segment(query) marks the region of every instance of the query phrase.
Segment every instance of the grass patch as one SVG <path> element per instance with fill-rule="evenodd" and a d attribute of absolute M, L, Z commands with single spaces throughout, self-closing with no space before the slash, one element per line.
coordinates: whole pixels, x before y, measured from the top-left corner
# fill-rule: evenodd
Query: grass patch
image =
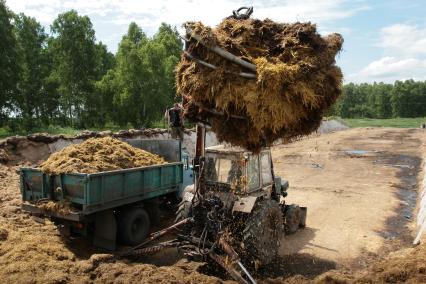
<path fill-rule="evenodd" d="M 403 118 L 381 119 L 370 119 L 366 118 L 354 119 L 342 119 L 350 128 L 357 127 L 385 127 L 408 128 L 419 128 L 422 123 L 426 123 L 426 117 L 421 117 L 419 118 Z"/>

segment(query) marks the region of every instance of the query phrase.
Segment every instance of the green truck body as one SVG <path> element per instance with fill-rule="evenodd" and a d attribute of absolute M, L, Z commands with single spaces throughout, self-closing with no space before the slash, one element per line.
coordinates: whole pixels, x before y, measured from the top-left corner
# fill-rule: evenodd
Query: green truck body
<path fill-rule="evenodd" d="M 76 214 L 65 215 L 61 217 L 66 219 L 79 220 L 83 215 L 87 215 L 99 211 L 147 199 L 150 199 L 180 190 L 183 177 L 183 164 L 179 162 L 161 165 L 127 169 L 90 174 L 70 173 L 72 174 L 49 175 L 34 168 L 21 168 L 21 193 L 24 201 L 36 204 L 45 200 L 66 201 L 72 204 L 74 208 L 79 208 Z"/>
<path fill-rule="evenodd" d="M 36 168 L 20 168 L 20 186 L 23 202 L 22 209 L 36 216 L 49 217 L 59 225 L 68 231 L 77 232 L 87 235 L 91 229 L 94 234 L 94 245 L 110 249 L 115 249 L 116 236 L 120 233 L 120 222 L 127 224 L 123 216 L 131 216 L 127 218 L 137 218 L 132 216 L 143 210 L 149 213 L 148 227 L 155 223 L 159 198 L 172 194 L 177 195 L 184 189 L 184 177 L 187 170 L 182 161 L 182 148 L 179 140 L 152 140 L 130 139 L 125 141 L 136 147 L 144 149 L 163 157 L 169 162 L 165 164 L 143 167 L 101 172 L 91 174 L 77 173 L 71 173 L 56 175 L 49 175 Z M 71 209 L 66 212 L 59 210 L 48 210 L 40 205 L 48 201 L 61 202 L 66 202 Z"/>

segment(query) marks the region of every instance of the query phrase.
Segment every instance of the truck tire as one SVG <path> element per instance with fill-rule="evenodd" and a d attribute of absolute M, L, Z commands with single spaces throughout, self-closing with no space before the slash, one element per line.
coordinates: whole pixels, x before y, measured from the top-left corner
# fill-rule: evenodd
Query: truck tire
<path fill-rule="evenodd" d="M 157 225 L 159 223 L 160 219 L 160 212 L 158 199 L 154 199 L 144 204 L 144 208 L 147 212 L 149 216 L 150 220 L 150 225 L 153 226 Z"/>
<path fill-rule="evenodd" d="M 248 216 L 243 233 L 243 241 L 245 252 L 250 260 L 256 265 L 266 265 L 272 262 L 275 258 L 280 245 L 280 241 L 283 236 L 283 220 L 281 208 L 275 200 L 263 200 L 256 205 L 252 213 Z"/>
<path fill-rule="evenodd" d="M 134 207 L 124 212 L 124 213 L 121 217 L 119 225 L 119 232 L 121 239 L 125 244 L 130 245 L 135 245 L 139 244 L 147 237 L 150 227 L 150 219 L 148 214 L 143 208 Z"/>

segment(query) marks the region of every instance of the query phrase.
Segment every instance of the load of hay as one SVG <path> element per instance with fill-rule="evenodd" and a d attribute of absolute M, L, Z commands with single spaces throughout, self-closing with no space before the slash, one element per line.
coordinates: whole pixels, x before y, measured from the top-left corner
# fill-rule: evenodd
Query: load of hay
<path fill-rule="evenodd" d="M 80 144 L 71 145 L 53 154 L 45 161 L 40 166 L 42 171 L 50 174 L 73 173 L 94 173 L 103 171 L 107 171 L 162 164 L 167 163 L 164 159 L 156 155 L 140 149 L 133 147 L 127 143 L 121 141 L 110 137 L 102 138 L 91 138 Z"/>
<path fill-rule="evenodd" d="M 253 151 L 272 144 L 277 139 L 289 140 L 315 131 L 319 126 L 323 115 L 336 100 L 341 92 L 342 74 L 340 68 L 335 65 L 335 57 L 342 48 L 343 38 L 338 34 L 331 34 L 325 37 L 319 35 L 315 25 L 310 23 L 278 23 L 268 20 L 226 18 L 215 28 L 208 27 L 199 22 L 188 22 L 184 25 L 187 31 L 187 47 L 177 68 L 177 91 L 184 98 L 185 116 L 191 120 L 206 121 L 211 125 L 219 140 L 243 147 Z M 212 51 L 212 46 L 217 46 L 246 61 L 255 65 L 255 72 L 230 61 Z M 255 74 L 255 78 L 241 77 L 241 72 Z M 202 62 L 214 65 L 215 69 L 207 66 Z M 201 38 L 200 42 L 193 37 Z"/>

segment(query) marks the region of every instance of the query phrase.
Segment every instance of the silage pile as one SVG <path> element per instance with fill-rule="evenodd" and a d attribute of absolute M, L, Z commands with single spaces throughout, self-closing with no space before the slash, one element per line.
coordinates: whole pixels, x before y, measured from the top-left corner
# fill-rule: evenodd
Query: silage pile
<path fill-rule="evenodd" d="M 140 149 L 133 147 L 127 143 L 121 141 L 110 137 L 102 138 L 91 138 L 80 144 L 71 145 L 52 155 L 44 162 L 40 166 L 42 171 L 50 174 L 73 173 L 94 173 L 98 172 L 131 168 L 162 164 L 167 163 L 164 159 L 156 155 Z"/>
<path fill-rule="evenodd" d="M 277 23 L 267 19 L 262 21 L 254 19 L 240 20 L 229 18 L 224 20 L 214 29 L 205 26 L 199 22 L 189 22 L 185 24 L 188 34 L 187 53 L 196 58 L 216 66 L 217 69 L 208 68 L 184 54 L 177 68 L 177 87 L 179 94 L 184 97 L 185 114 L 189 119 L 206 121 L 210 123 L 219 140 L 243 147 L 250 150 L 258 150 L 262 147 L 270 145 L 276 140 L 281 138 L 285 141 L 315 131 L 319 126 L 323 115 L 336 100 L 341 92 L 342 72 L 335 64 L 335 56 L 342 49 L 343 39 L 339 34 L 333 34 L 323 37 L 319 35 L 314 24 L 308 23 Z M 256 79 L 249 79 L 238 76 L 240 72 L 253 72 L 227 60 L 207 48 L 215 45 L 256 66 Z M 203 45 L 190 36 L 195 34 L 201 36 Z M 226 115 L 222 116 L 210 110 L 216 110 Z"/>
<path fill-rule="evenodd" d="M 327 272 L 317 277 L 315 282 L 318 283 L 426 283 L 426 244 L 424 243 L 416 247 L 403 249 L 390 253 L 387 257 L 373 264 L 364 270 L 353 273 L 336 271 Z"/>

